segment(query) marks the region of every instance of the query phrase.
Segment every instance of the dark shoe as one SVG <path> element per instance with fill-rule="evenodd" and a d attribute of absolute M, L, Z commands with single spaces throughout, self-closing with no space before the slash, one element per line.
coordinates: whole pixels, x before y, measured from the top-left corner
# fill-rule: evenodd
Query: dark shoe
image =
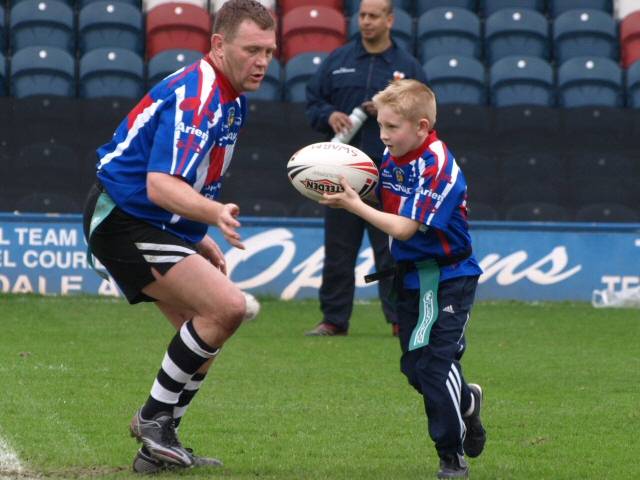
<path fill-rule="evenodd" d="M 137 452 L 133 462 L 133 471 L 139 474 L 153 474 L 169 470 L 181 468 L 179 466 L 174 464 L 170 464 L 156 459 L 152 457 L 148 450 L 143 445 Z M 186 448 L 185 450 L 190 453 L 194 461 L 193 468 L 204 466 L 209 467 L 218 467 L 223 465 L 221 461 L 215 458 L 201 457 L 194 454 L 192 448 Z"/>
<path fill-rule="evenodd" d="M 468 478 L 469 468 L 463 457 L 457 453 L 452 455 L 446 455 L 440 458 L 440 469 L 437 475 L 438 479 Z"/>
<path fill-rule="evenodd" d="M 469 457 L 474 458 L 480 455 L 484 448 L 486 441 L 486 432 L 481 421 L 480 416 L 483 400 L 483 392 L 480 386 L 476 384 L 469 384 L 468 386 L 474 398 L 474 410 L 470 415 L 463 418 L 466 428 L 466 434 L 463 443 L 464 452 Z"/>
<path fill-rule="evenodd" d="M 326 322 L 320 322 L 316 327 L 309 331 L 305 333 L 305 336 L 343 336 L 347 335 L 347 330 L 340 329 L 340 328 L 330 323 Z"/>
<path fill-rule="evenodd" d="M 398 337 L 400 332 L 400 328 L 399 324 L 393 323 L 392 326 L 392 336 L 397 337 Z"/>
<path fill-rule="evenodd" d="M 184 467 L 191 467 L 194 463 L 193 457 L 180 443 L 177 437 L 174 420 L 171 414 L 167 412 L 160 412 L 154 416 L 151 420 L 146 420 L 141 417 L 140 410 L 134 415 L 130 425 L 131 435 L 144 445 L 150 456 L 160 461 Z"/>

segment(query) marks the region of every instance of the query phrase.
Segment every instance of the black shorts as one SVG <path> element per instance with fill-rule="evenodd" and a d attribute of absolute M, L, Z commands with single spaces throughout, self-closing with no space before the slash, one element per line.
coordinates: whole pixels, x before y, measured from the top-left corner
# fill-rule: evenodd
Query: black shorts
<path fill-rule="evenodd" d="M 197 253 L 195 245 L 145 222 L 132 217 L 116 206 L 94 231 L 89 242 L 91 252 L 101 262 L 118 285 L 131 304 L 156 300 L 142 293 L 143 288 L 155 281 L 151 268 L 163 275 L 174 265 L 186 257 Z M 99 196 L 104 189 L 97 183 L 90 190 L 84 207 L 83 224 L 85 238 L 88 237 L 89 225 Z"/>

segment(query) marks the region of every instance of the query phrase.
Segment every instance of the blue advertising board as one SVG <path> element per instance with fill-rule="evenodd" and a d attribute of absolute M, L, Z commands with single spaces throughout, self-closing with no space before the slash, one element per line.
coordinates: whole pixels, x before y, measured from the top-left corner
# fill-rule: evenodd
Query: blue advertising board
<path fill-rule="evenodd" d="M 619 290 L 640 286 L 640 224 L 608 224 L 476 222 L 471 225 L 475 254 L 484 271 L 478 292 L 479 299 L 509 299 L 531 301 L 590 300 L 593 289 Z M 102 280 L 88 265 L 80 215 L 60 215 L 0 214 L 0 291 L 6 293 L 74 294 L 80 293 L 121 296 L 113 280 Z M 323 261 L 323 226 L 320 220 L 245 217 L 241 230 L 246 250 L 230 249 L 214 227 L 209 232 L 225 251 L 229 276 L 243 289 L 258 295 L 266 295 L 287 299 L 317 297 Z M 373 253 L 365 240 L 356 267 L 357 297 L 363 299 L 376 297 L 376 285 L 366 285 L 362 278 L 374 268 Z"/>

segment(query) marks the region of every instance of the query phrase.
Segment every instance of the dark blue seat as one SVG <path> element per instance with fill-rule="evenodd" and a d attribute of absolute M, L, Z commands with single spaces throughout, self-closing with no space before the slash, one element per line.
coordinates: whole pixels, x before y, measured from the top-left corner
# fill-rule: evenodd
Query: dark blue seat
<path fill-rule="evenodd" d="M 0 54 L 4 54 L 7 44 L 6 38 L 7 32 L 5 26 L 5 13 L 4 6 L 0 4 Z"/>
<path fill-rule="evenodd" d="M 500 10 L 508 8 L 513 8 L 520 9 L 525 8 L 537 11 L 541 13 L 545 12 L 545 0 L 481 0 L 481 8 L 484 12 L 484 16 L 488 17 L 492 14 Z"/>
<path fill-rule="evenodd" d="M 417 0 L 416 5 L 416 15 L 419 17 L 429 10 L 440 7 L 457 8 L 462 8 L 473 12 L 477 12 L 478 6 L 478 0 Z"/>
<path fill-rule="evenodd" d="M 282 96 L 282 69 L 278 60 L 274 59 L 270 63 L 264 78 L 258 90 L 251 92 L 245 92 L 246 97 L 251 100 L 280 101 Z"/>
<path fill-rule="evenodd" d="M 122 48 L 131 50 L 141 55 L 144 53 L 143 17 L 139 9 L 129 4 L 118 1 L 114 2 L 108 1 L 98 1 L 89 4 L 80 10 L 78 19 L 79 47 L 80 55 L 97 48 Z"/>
<path fill-rule="evenodd" d="M 558 204 L 545 202 L 523 202 L 512 206 L 506 211 L 505 219 L 509 221 L 534 221 L 557 222 L 562 222 L 571 220 L 571 216 L 566 208 Z"/>
<path fill-rule="evenodd" d="M 578 209 L 576 213 L 575 220 L 581 222 L 597 222 L 601 223 L 620 222 L 636 222 L 640 221 L 640 211 L 625 205 L 613 202 L 599 203 L 587 204 Z"/>
<path fill-rule="evenodd" d="M 618 64 L 609 58 L 597 57 L 575 57 L 564 62 L 558 69 L 558 106 L 569 107 L 601 106 L 606 107 L 623 107 L 623 76 L 622 71 Z"/>
<path fill-rule="evenodd" d="M 550 15 L 554 18 L 567 11 L 575 9 L 591 9 L 600 10 L 605 12 L 612 13 L 612 0 L 549 0 L 549 9 Z"/>
<path fill-rule="evenodd" d="M 350 16 L 359 12 L 360 0 L 344 0 L 344 9 L 346 14 Z M 413 6 L 414 0 L 394 0 L 394 11 L 398 8 L 405 10 L 406 12 L 413 13 Z"/>
<path fill-rule="evenodd" d="M 444 55 L 435 57 L 424 64 L 424 68 L 428 84 L 434 91 L 438 104 L 457 103 L 479 105 L 483 105 L 487 103 L 486 73 L 483 64 L 474 58 L 459 56 L 448 56 Z"/>
<path fill-rule="evenodd" d="M 634 108 L 640 108 L 640 62 L 635 62 L 628 68 L 626 78 L 627 106 Z"/>
<path fill-rule="evenodd" d="M 0 97 L 3 97 L 7 95 L 7 63 L 4 56 L 0 51 Z"/>
<path fill-rule="evenodd" d="M 29 46 L 50 46 L 63 49 L 75 54 L 75 31 L 74 14 L 72 8 L 67 4 L 57 0 L 25 0 L 11 7 L 9 22 L 12 48 L 14 52 Z"/>
<path fill-rule="evenodd" d="M 410 52 L 413 53 L 414 49 L 413 18 L 405 10 L 395 7 L 394 10 L 394 22 L 392 26 L 391 33 L 392 37 L 401 48 Z M 358 13 L 357 12 L 351 16 L 349 24 L 348 35 L 350 40 L 353 40 L 359 33 Z"/>
<path fill-rule="evenodd" d="M 560 64 L 570 58 L 581 56 L 607 57 L 616 60 L 618 59 L 618 47 L 619 43 L 616 22 L 610 14 L 597 10 L 578 9 L 568 11 L 558 16 L 553 23 L 554 53 L 556 62 Z"/>
<path fill-rule="evenodd" d="M 169 75 L 184 67 L 189 65 L 201 59 L 203 56 L 202 52 L 194 50 L 174 49 L 160 52 L 148 61 L 147 84 L 149 88 L 155 85 Z"/>
<path fill-rule="evenodd" d="M 85 98 L 113 97 L 138 98 L 144 94 L 144 62 L 138 54 L 129 50 L 114 48 L 102 48 L 90 51 L 81 58 L 79 66 L 79 88 L 80 97 Z"/>
<path fill-rule="evenodd" d="M 554 105 L 554 76 L 552 66 L 545 60 L 537 57 L 517 56 L 510 56 L 497 61 L 490 68 L 490 94 L 491 104 L 497 107 L 501 107 L 517 105 L 527 105 L 550 106 Z"/>
<path fill-rule="evenodd" d="M 77 0 L 76 4 L 77 4 L 79 10 L 81 10 L 88 5 L 95 2 L 105 1 L 103 0 Z M 128 4 L 134 7 L 138 10 L 141 11 L 141 6 L 142 8 L 141 1 L 139 0 L 117 0 L 120 2 Z"/>
<path fill-rule="evenodd" d="M 502 58 L 513 55 L 524 55 L 541 57 L 548 60 L 550 55 L 549 40 L 549 24 L 545 16 L 538 12 L 530 9 L 509 9 L 498 10 L 487 18 L 485 24 L 485 55 L 490 65 Z"/>
<path fill-rule="evenodd" d="M 76 92 L 75 71 L 75 60 L 67 51 L 54 47 L 27 47 L 16 52 L 12 58 L 10 80 L 12 96 L 22 98 L 37 95 L 48 95 L 74 97 Z"/>
<path fill-rule="evenodd" d="M 284 69 L 284 86 L 285 100 L 292 102 L 306 102 L 306 86 L 311 77 L 313 76 L 322 62 L 328 55 L 326 52 L 307 52 L 294 57 L 287 62 Z"/>
<path fill-rule="evenodd" d="M 429 10 L 419 17 L 417 27 L 417 46 L 418 56 L 423 63 L 436 56 L 444 55 L 467 56 L 481 58 L 481 32 L 480 21 L 477 15 L 469 10 L 453 7 L 440 7 Z"/>

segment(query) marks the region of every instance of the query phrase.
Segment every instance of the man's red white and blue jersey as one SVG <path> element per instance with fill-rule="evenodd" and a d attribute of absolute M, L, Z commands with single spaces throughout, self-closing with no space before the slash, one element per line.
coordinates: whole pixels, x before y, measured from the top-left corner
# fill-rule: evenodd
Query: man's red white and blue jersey
<path fill-rule="evenodd" d="M 436 132 L 432 131 L 419 148 L 400 157 L 393 157 L 386 149 L 380 169 L 380 182 L 378 186 L 378 194 L 385 212 L 396 214 L 416 221 L 421 224 L 418 230 L 410 239 L 403 241 L 391 238 L 390 250 L 395 260 L 413 262 L 430 259 L 443 259 L 461 254 L 471 248 L 471 240 L 468 230 L 466 201 L 467 191 L 466 181 L 452 154 L 443 142 L 438 139 Z M 483 272 L 472 254 L 458 263 L 440 268 L 440 281 L 463 276 L 478 276 Z M 405 288 L 419 289 L 418 273 L 414 271 L 406 275 L 404 281 Z"/>
<path fill-rule="evenodd" d="M 159 207 L 150 201 L 147 196 L 146 179 L 148 172 L 160 172 L 181 178 L 206 198 L 218 199 L 223 177 L 229 165 L 238 133 L 244 122 L 246 111 L 246 99 L 235 91 L 226 78 L 212 64 L 206 55 L 200 61 L 176 71 L 154 86 L 120 124 L 110 142 L 98 148 L 98 178 L 117 206 L 130 215 L 172 233 L 189 242 L 198 243 L 208 231 L 208 225 L 183 218 Z"/>

